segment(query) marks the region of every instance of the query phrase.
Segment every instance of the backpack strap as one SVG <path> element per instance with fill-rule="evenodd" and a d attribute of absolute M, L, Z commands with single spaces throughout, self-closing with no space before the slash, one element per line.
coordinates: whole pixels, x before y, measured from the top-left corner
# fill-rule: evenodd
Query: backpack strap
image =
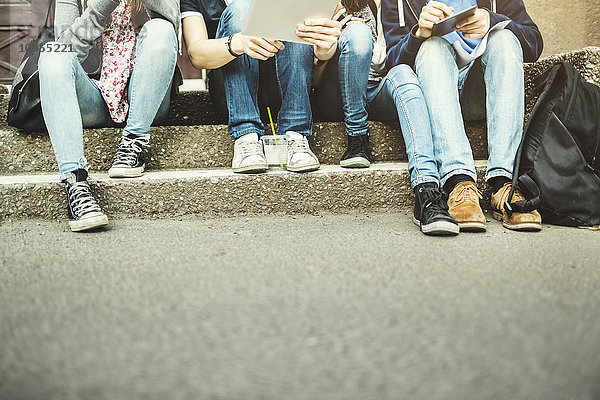
<path fill-rule="evenodd" d="M 44 28 L 48 28 L 49 26 L 49 18 L 53 7 L 55 3 L 55 0 L 50 0 L 49 3 L 48 9 L 44 25 Z"/>
<path fill-rule="evenodd" d="M 514 161 L 512 185 L 507 201 L 504 206 L 506 213 L 511 216 L 513 212 L 528 212 L 525 207 L 530 208 L 535 204 L 535 207 L 529 211 L 533 211 L 541 201 L 539 188 L 535 182 L 526 174 L 519 176 L 520 162 L 527 132 L 532 121 L 539 108 L 543 103 L 548 95 L 556 77 L 559 71 L 563 67 L 562 63 L 557 63 L 534 79 L 534 85 L 530 94 L 527 98 L 525 104 L 527 104 L 539 93 L 539 97 L 535 104 L 528 120 L 525 125 L 519 147 Z M 518 183 L 525 192 L 526 197 L 535 197 L 530 201 L 524 201 L 513 203 L 510 202 L 516 190 Z"/>
<path fill-rule="evenodd" d="M 532 198 L 529 200 L 519 201 L 511 203 L 510 201 L 513 197 L 516 186 L 513 179 L 513 185 L 509 194 L 508 199 L 504 204 L 505 211 L 510 215 L 515 212 L 522 213 L 527 213 L 536 210 L 541 202 L 541 192 L 538 185 L 535 182 L 528 174 L 524 174 L 518 177 L 518 183 L 527 198 Z"/>
<path fill-rule="evenodd" d="M 525 105 L 529 104 L 533 98 L 535 98 L 545 87 L 554 66 L 549 68 L 541 74 L 537 76 L 533 79 L 533 84 L 532 88 L 530 92 L 526 97 L 525 101 Z"/>

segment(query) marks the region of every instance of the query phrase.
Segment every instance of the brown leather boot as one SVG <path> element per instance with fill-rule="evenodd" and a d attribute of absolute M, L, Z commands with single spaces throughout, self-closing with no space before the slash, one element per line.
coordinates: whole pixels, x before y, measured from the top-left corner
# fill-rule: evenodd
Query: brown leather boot
<path fill-rule="evenodd" d="M 486 220 L 478 200 L 483 197 L 473 182 L 462 182 L 457 184 L 450 194 L 448 199 L 449 213 L 458 223 L 461 231 L 486 231 Z"/>
<path fill-rule="evenodd" d="M 511 188 L 511 183 L 507 181 L 497 193 L 491 195 L 491 203 L 494 219 L 496 219 L 503 222 L 503 226 L 508 229 L 523 231 L 538 231 L 542 229 L 541 216 L 536 210 L 528 213 L 514 213 L 509 216 L 504 209 L 504 204 L 508 199 Z M 511 202 L 526 200 L 525 198 L 517 186 L 517 188 L 511 200 Z"/>

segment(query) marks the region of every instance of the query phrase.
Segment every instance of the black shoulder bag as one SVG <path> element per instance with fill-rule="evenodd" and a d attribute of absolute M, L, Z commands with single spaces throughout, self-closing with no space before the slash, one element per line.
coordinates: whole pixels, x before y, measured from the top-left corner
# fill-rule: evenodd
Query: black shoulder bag
<path fill-rule="evenodd" d="M 592 227 L 600 225 L 600 87 L 585 81 L 578 71 L 569 62 L 558 62 L 550 69 L 536 78 L 532 92 L 526 101 L 528 104 L 538 93 L 539 96 L 524 129 L 523 138 L 516 157 L 512 188 L 508 199 L 512 199 L 517 183 L 527 200 L 523 201 L 505 203 L 506 212 L 528 212 L 536 209 L 540 212 L 544 223 L 569 226 Z"/>
<path fill-rule="evenodd" d="M 47 131 L 41 108 L 38 64 L 41 52 L 45 44 L 55 40 L 54 28 L 49 25 L 49 17 L 56 0 L 50 0 L 47 14 L 44 25 L 39 34 L 28 46 L 24 57 L 15 75 L 10 96 L 7 117 L 8 125 L 27 131 Z M 90 51 L 86 60 L 82 65 L 85 71 L 92 76 L 99 76 L 101 66 L 102 50 L 95 46 Z M 78 2 L 80 16 L 84 13 L 80 0 Z"/>
<path fill-rule="evenodd" d="M 29 43 L 23 59 L 18 69 L 14 78 L 8 107 L 7 120 L 8 125 L 21 129 L 31 131 L 45 131 L 46 129 L 42 113 L 40 99 L 40 92 L 38 70 L 38 62 L 40 55 L 42 46 L 49 42 L 54 41 L 54 29 L 49 26 L 49 17 L 55 0 L 51 0 L 49 6 L 45 22 L 38 36 Z"/>

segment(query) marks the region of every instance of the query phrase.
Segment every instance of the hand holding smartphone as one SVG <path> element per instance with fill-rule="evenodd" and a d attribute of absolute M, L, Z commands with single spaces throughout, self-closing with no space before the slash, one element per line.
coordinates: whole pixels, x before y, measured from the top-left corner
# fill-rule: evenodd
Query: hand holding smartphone
<path fill-rule="evenodd" d="M 432 36 L 443 36 L 453 31 L 457 24 L 474 15 L 475 15 L 477 9 L 477 5 L 471 7 L 456 14 L 453 14 L 435 23 L 432 28 Z"/>

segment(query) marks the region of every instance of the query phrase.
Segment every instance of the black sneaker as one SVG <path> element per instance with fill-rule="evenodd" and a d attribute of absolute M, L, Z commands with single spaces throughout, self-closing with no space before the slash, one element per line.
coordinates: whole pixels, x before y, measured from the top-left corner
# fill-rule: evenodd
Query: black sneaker
<path fill-rule="evenodd" d="M 140 138 L 131 134 L 130 135 L 122 137 L 117 150 L 114 161 L 108 172 L 109 177 L 114 178 L 129 178 L 141 176 L 144 172 L 145 164 L 141 156 L 143 149 L 147 147 L 149 143 L 148 139 Z"/>
<path fill-rule="evenodd" d="M 89 185 L 87 181 L 87 171 L 83 169 L 79 169 L 71 174 L 71 177 L 64 181 L 67 198 L 68 207 L 69 225 L 73 232 L 78 232 L 93 229 L 104 226 L 108 224 L 108 219 L 94 199 Z"/>
<path fill-rule="evenodd" d="M 346 168 L 367 168 L 370 166 L 371 158 L 371 150 L 369 140 L 369 134 L 364 134 L 366 135 L 352 136 L 348 135 L 348 148 L 342 157 L 339 165 Z"/>
<path fill-rule="evenodd" d="M 448 206 L 437 184 L 433 183 L 425 183 L 418 185 L 415 189 L 415 201 L 413 222 L 418 225 L 423 233 L 429 235 L 457 235 L 459 232 L 459 225 L 450 215 L 448 211 Z"/>

